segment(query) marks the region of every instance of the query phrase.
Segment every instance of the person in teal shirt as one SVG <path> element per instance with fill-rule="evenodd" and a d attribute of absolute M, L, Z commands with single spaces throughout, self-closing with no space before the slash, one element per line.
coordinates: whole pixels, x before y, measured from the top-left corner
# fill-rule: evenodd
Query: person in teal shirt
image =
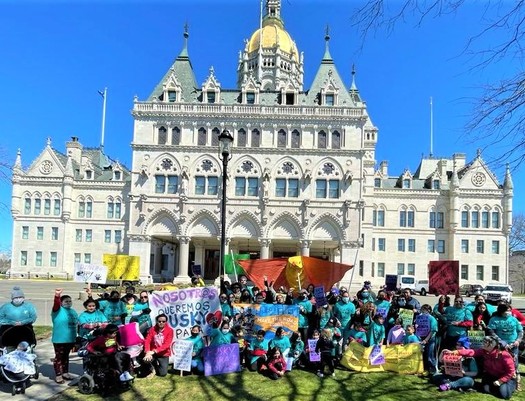
<path fill-rule="evenodd" d="M 501 340 L 507 344 L 506 348 L 514 358 L 516 369 L 519 365 L 518 356 L 520 343 L 523 338 L 523 328 L 517 319 L 512 314 L 510 305 L 503 303 L 498 305 L 496 312 L 492 316 L 489 322 L 488 328 Z"/>
<path fill-rule="evenodd" d="M 491 315 L 495 312 L 496 312 L 496 306 L 486 303 L 486 301 L 483 295 L 481 294 L 480 294 L 475 296 L 474 301 L 466 305 L 466 308 L 472 312 L 474 312 L 474 311 L 476 307 L 479 303 L 484 303 L 486 304 L 488 313 Z"/>
<path fill-rule="evenodd" d="M 202 352 L 204 348 L 204 343 L 203 339 L 201 335 L 201 327 L 198 325 L 194 325 L 191 329 L 191 336 L 185 340 L 191 341 L 193 343 L 192 356 L 191 366 L 200 373 L 204 372 L 204 367 L 202 355 Z"/>
<path fill-rule="evenodd" d="M 406 332 L 403 340 L 403 344 L 406 345 L 406 344 L 419 343 L 420 341 L 418 337 L 415 333 L 415 329 L 413 325 L 407 325 L 406 329 L 405 330 Z"/>
<path fill-rule="evenodd" d="M 220 328 L 213 328 L 210 333 L 211 341 L 210 346 L 216 346 L 234 343 L 236 341 L 233 335 L 230 330 L 229 322 L 223 321 Z"/>
<path fill-rule="evenodd" d="M 372 322 L 369 327 L 368 334 L 368 346 L 382 345 L 385 338 L 385 329 L 383 323 L 384 323 L 384 319 L 382 315 L 376 314 L 373 318 Z"/>
<path fill-rule="evenodd" d="M 348 291 L 341 291 L 341 299 L 334 305 L 333 309 L 333 313 L 334 317 L 338 319 L 341 325 L 342 330 L 343 334 L 343 351 L 349 337 L 350 323 L 352 319 L 356 312 L 355 305 L 350 301 L 350 297 Z"/>
<path fill-rule="evenodd" d="M 306 342 L 308 333 L 308 315 L 312 312 L 313 306 L 308 297 L 308 293 L 306 289 L 302 289 L 298 297 L 295 301 L 295 304 L 299 307 L 299 311 L 298 328 L 302 338 L 303 342 Z"/>
<path fill-rule="evenodd" d="M 274 338 L 270 341 L 269 346 L 271 348 L 278 348 L 284 358 L 288 357 L 288 354 L 290 350 L 291 346 L 290 340 L 288 336 L 284 333 L 284 329 L 281 327 L 277 327 Z"/>
<path fill-rule="evenodd" d="M 111 291 L 109 299 L 106 299 L 99 301 L 100 309 L 104 314 L 110 323 L 118 325 L 123 324 L 127 313 L 126 307 L 120 298 L 120 293 L 115 290 Z"/>
<path fill-rule="evenodd" d="M 359 322 L 354 322 L 354 324 L 350 327 L 352 328 L 348 331 L 348 335 L 349 341 L 355 341 L 365 346 L 368 344 L 368 340 L 366 330 L 361 326 L 363 325 Z"/>
<path fill-rule="evenodd" d="M 91 334 L 95 329 L 100 328 L 104 328 L 108 322 L 106 317 L 99 309 L 99 302 L 91 298 L 88 298 L 83 304 L 85 311 L 80 314 L 78 318 L 78 335 L 84 340 L 84 343 L 92 339 L 96 338 L 96 335 Z"/>
<path fill-rule="evenodd" d="M 417 315 L 415 320 L 416 330 L 416 334 L 424 347 L 423 354 L 423 361 L 425 370 L 431 374 L 437 374 L 437 368 L 436 349 L 437 343 L 438 321 L 431 313 L 433 308 L 428 304 L 424 304 L 421 308 L 421 314 Z"/>
<path fill-rule="evenodd" d="M 55 373 L 55 381 L 59 384 L 65 383 L 65 380 L 70 380 L 74 378 L 69 374 L 69 355 L 74 347 L 76 341 L 78 321 L 78 314 L 72 307 L 72 300 L 70 296 L 66 295 L 62 295 L 63 289 L 57 288 L 54 294 L 54 300 L 51 315 L 53 325 L 52 338 L 55 354 L 53 361 L 53 365 Z"/>
<path fill-rule="evenodd" d="M 454 349 L 457 343 L 457 340 L 462 336 L 467 336 L 467 331 L 473 327 L 473 317 L 471 312 L 464 306 L 464 302 L 462 296 L 456 296 L 453 306 L 450 306 L 445 309 L 445 317 L 447 325 L 445 337 L 443 341 L 442 348 L 447 349 Z"/>
<path fill-rule="evenodd" d="M 305 346 L 303 341 L 301 339 L 299 332 L 293 332 L 290 338 L 290 343 L 291 345 L 289 354 L 293 359 L 293 365 L 303 365 L 304 353 Z"/>
<path fill-rule="evenodd" d="M 132 315 L 130 321 L 135 322 L 136 321 L 139 325 L 139 330 L 144 337 L 146 336 L 149 329 L 153 326 L 152 321 L 150 315 L 151 310 L 149 306 L 149 295 L 147 291 L 141 291 L 137 300 L 133 305 L 133 308 L 131 314 Z"/>
<path fill-rule="evenodd" d="M 257 371 L 263 366 L 266 361 L 267 357 L 266 357 L 269 347 L 268 341 L 265 337 L 266 332 L 263 330 L 258 330 L 256 335 L 250 342 L 248 348 L 249 355 L 248 362 L 248 368 L 252 371 Z"/>

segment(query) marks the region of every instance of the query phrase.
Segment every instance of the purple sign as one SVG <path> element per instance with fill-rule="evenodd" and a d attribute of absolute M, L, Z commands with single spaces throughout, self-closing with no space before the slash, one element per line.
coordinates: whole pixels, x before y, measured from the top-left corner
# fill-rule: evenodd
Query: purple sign
<path fill-rule="evenodd" d="M 375 366 L 376 365 L 380 365 L 385 364 L 385 356 L 380 345 L 374 345 L 372 350 L 371 351 L 369 360 L 371 365 Z"/>
<path fill-rule="evenodd" d="M 204 360 L 205 376 L 209 376 L 230 373 L 240 371 L 240 361 L 239 346 L 237 342 L 233 344 L 229 344 L 211 347 L 205 347 L 203 351 Z"/>
<path fill-rule="evenodd" d="M 315 287 L 314 290 L 314 296 L 316 300 L 316 305 L 319 307 L 326 305 L 328 303 L 325 294 L 324 287 L 322 286 L 320 287 Z"/>

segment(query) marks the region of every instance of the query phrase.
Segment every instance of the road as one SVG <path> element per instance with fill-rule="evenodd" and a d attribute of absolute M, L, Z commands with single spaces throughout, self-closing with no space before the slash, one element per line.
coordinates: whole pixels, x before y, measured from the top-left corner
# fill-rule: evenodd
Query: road
<path fill-rule="evenodd" d="M 25 280 L 0 279 L 0 305 L 10 301 L 10 294 L 13 286 L 17 285 L 21 287 L 25 294 L 27 300 L 33 303 L 37 311 L 37 325 L 52 325 L 50 316 L 53 300 L 53 296 L 55 288 L 63 288 L 63 293 L 71 296 L 73 300 L 73 306 L 79 313 L 83 311 L 82 301 L 79 295 L 85 291 L 86 284 L 69 281 L 43 280 Z M 437 303 L 437 297 L 432 295 L 428 296 L 422 296 L 416 295 L 415 297 L 423 304 L 427 303 L 433 306 Z M 512 305 L 516 308 L 525 308 L 525 297 L 514 297 Z M 463 297 L 466 303 L 472 302 L 474 298 Z"/>

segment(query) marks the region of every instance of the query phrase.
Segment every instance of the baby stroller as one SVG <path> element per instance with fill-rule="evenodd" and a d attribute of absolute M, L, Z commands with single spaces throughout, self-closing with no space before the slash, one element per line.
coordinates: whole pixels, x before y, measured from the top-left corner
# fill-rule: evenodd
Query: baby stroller
<path fill-rule="evenodd" d="M 12 383 L 12 396 L 16 395 L 17 393 L 24 394 L 30 378 L 38 379 L 39 375 L 38 367 L 35 362 L 36 356 L 33 351 L 36 343 L 34 331 L 31 326 L 12 326 L 3 331 L 1 342 L 3 347 L 0 351 L 0 371 L 3 382 Z"/>

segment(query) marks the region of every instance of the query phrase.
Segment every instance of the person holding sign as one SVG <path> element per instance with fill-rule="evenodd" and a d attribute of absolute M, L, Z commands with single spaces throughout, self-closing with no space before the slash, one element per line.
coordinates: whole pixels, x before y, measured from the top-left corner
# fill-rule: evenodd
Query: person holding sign
<path fill-rule="evenodd" d="M 460 349 L 456 351 L 459 355 L 480 358 L 483 360 L 483 367 L 482 382 L 484 391 L 509 400 L 516 388 L 516 371 L 513 357 L 505 348 L 505 344 L 499 342 L 498 338 L 494 336 L 487 336 L 483 341 L 483 347 L 477 350 L 467 349 Z"/>
<path fill-rule="evenodd" d="M 315 351 L 320 354 L 321 358 L 320 368 L 317 374 L 320 377 L 324 377 L 325 366 L 328 366 L 331 376 L 335 377 L 334 354 L 335 345 L 333 339 L 331 329 L 323 329 L 320 337 L 316 344 Z"/>
<path fill-rule="evenodd" d="M 436 349 L 436 341 L 438 329 L 438 323 L 436 318 L 431 313 L 433 308 L 428 304 L 424 304 L 421 308 L 421 314 L 418 315 L 415 320 L 416 330 L 416 334 L 419 338 L 421 344 L 424 348 L 423 353 L 423 359 L 425 370 L 431 374 L 435 374 L 437 372 Z"/>
<path fill-rule="evenodd" d="M 439 373 L 432 376 L 432 382 L 437 385 L 440 391 L 447 391 L 452 389 L 456 389 L 460 391 L 467 391 L 474 387 L 474 379 L 478 373 L 478 369 L 475 358 L 469 357 L 462 357 L 449 350 L 444 350 L 440 356 L 440 362 L 444 362 L 445 373 Z M 469 338 L 465 337 L 461 337 L 457 343 L 456 349 L 461 350 L 468 349 L 470 346 Z"/>
<path fill-rule="evenodd" d="M 446 307 L 445 316 L 447 323 L 447 327 L 445 337 L 443 341 L 443 349 L 450 349 L 454 347 L 459 337 L 463 336 L 467 336 L 467 331 L 473 327 L 473 317 L 471 312 L 464 306 L 464 302 L 462 296 L 456 296 L 453 306 Z"/>
<path fill-rule="evenodd" d="M 171 348 L 174 334 L 173 330 L 167 322 L 169 318 L 164 314 L 159 314 L 156 318 L 156 323 L 153 327 L 149 329 L 148 333 L 145 339 L 144 347 L 145 355 L 143 361 L 149 363 L 153 366 L 156 375 L 162 377 L 167 375 L 168 370 L 169 358 L 171 355 Z M 148 376 L 148 377 L 152 376 L 153 372 Z"/>
<path fill-rule="evenodd" d="M 195 369 L 200 373 L 204 373 L 204 366 L 202 356 L 202 352 L 204 348 L 204 343 L 203 339 L 201 335 L 201 327 L 198 325 L 194 325 L 191 329 L 191 337 L 186 339 L 193 343 L 191 367 Z"/>

